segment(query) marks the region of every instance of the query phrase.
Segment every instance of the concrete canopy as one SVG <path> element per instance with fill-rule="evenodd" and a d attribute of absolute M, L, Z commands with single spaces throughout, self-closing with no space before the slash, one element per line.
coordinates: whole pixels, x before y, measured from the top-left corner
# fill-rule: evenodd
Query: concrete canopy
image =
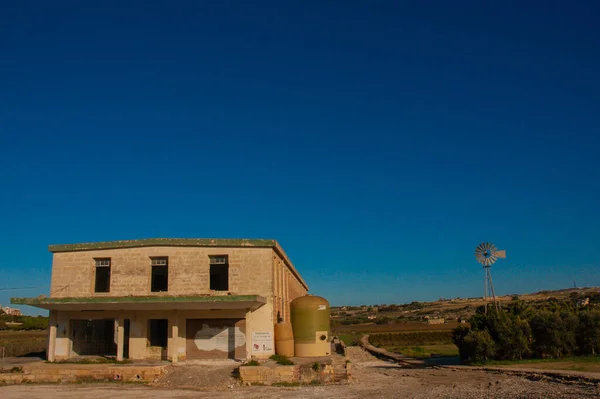
<path fill-rule="evenodd" d="M 266 299 L 258 295 L 229 295 L 227 296 L 176 296 L 114 297 L 62 298 L 11 298 L 11 304 L 27 305 L 50 310 L 92 311 L 113 310 L 173 310 L 177 309 L 192 310 L 217 310 L 240 309 L 255 310 L 266 303 Z"/>

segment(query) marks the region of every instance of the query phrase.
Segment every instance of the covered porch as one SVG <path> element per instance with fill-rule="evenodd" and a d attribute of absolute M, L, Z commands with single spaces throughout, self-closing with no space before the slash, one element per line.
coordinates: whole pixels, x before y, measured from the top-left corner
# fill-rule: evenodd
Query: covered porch
<path fill-rule="evenodd" d="M 175 362 L 194 356 L 198 358 L 245 358 L 251 351 L 251 340 L 244 337 L 252 332 L 252 320 L 260 328 L 264 315 L 270 315 L 270 311 L 264 306 L 267 302 L 265 298 L 257 295 L 229 295 L 225 296 L 179 296 L 63 298 L 12 298 L 11 303 L 38 307 L 50 310 L 49 333 L 47 356 L 48 361 L 66 360 L 83 356 L 114 356 L 118 362 L 125 359 L 144 360 L 168 360 Z"/>

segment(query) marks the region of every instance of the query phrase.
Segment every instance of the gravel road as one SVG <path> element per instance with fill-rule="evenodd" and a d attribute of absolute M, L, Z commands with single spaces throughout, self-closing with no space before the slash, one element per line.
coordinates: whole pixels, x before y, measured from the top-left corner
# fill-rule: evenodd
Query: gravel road
<path fill-rule="evenodd" d="M 266 398 L 342 398 L 346 399 L 405 398 L 425 398 L 429 399 L 444 398 L 542 398 L 546 399 L 561 398 L 600 398 L 600 389 L 597 385 L 583 383 L 567 384 L 544 379 L 529 378 L 471 369 L 421 368 L 408 369 L 364 355 L 352 362 L 353 379 L 348 384 L 294 387 L 290 388 L 231 385 L 231 366 L 202 368 L 198 366 L 190 368 L 179 367 L 181 375 L 171 375 L 152 387 L 124 384 L 42 385 L 29 385 L 7 386 L 0 388 L 0 397 L 10 399 L 56 398 L 61 399 L 86 399 L 109 398 L 138 399 L 237 398 L 251 399 Z M 195 380 L 189 375 L 198 375 L 198 381 L 211 381 L 207 384 L 184 382 Z M 184 383 L 189 389 L 180 389 Z"/>

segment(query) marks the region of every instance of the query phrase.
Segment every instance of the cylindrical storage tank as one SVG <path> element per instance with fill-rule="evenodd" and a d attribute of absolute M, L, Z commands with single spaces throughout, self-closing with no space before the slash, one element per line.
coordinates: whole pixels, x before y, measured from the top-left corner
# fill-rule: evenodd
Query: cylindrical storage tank
<path fill-rule="evenodd" d="M 330 306 L 328 301 L 321 297 L 308 295 L 306 296 L 297 298 L 292 301 L 290 307 L 291 320 L 294 338 L 294 349 L 296 357 L 312 357 L 325 356 L 331 354 L 331 345 L 329 341 L 330 319 Z"/>
<path fill-rule="evenodd" d="M 280 355 L 284 355 L 288 357 L 294 357 L 294 339 L 292 327 L 291 323 L 286 322 L 275 324 L 275 348 L 276 354 Z"/>

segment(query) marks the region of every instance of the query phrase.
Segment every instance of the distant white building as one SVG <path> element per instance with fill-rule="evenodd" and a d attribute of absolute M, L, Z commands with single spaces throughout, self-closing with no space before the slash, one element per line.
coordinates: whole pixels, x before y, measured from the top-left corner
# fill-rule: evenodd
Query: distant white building
<path fill-rule="evenodd" d="M 15 308 L 7 307 L 2 307 L 0 304 L 0 308 L 5 314 L 13 316 L 20 316 L 22 315 L 20 310 Z"/>

